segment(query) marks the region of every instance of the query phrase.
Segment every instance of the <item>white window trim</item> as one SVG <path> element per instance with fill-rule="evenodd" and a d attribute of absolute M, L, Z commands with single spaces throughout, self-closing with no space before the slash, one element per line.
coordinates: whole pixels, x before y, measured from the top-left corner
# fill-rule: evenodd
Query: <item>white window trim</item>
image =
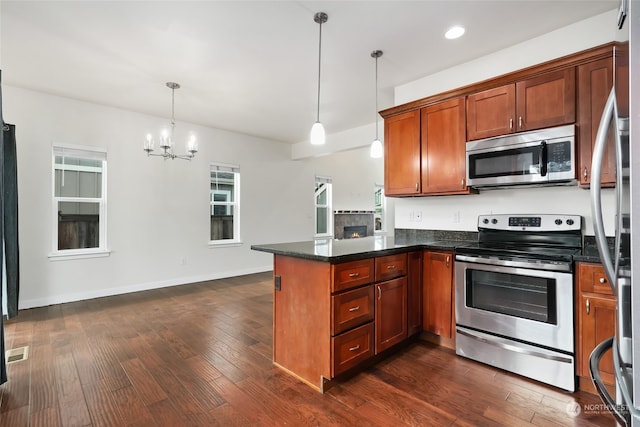
<path fill-rule="evenodd" d="M 334 224 L 332 202 L 332 177 L 316 175 L 314 179 L 314 189 L 317 182 L 323 182 L 330 184 L 327 188 L 327 205 L 319 205 L 316 203 L 317 199 L 317 195 L 314 190 L 314 197 L 313 201 L 314 209 L 314 239 L 319 239 L 334 238 Z M 318 207 L 327 207 L 327 233 L 317 233 L 317 226 L 318 222 L 317 211 Z"/>
<path fill-rule="evenodd" d="M 240 182 L 241 178 L 240 165 L 215 162 L 211 162 L 209 168 L 210 209 L 210 213 L 213 212 L 214 203 L 210 195 L 219 190 L 211 190 L 210 174 L 215 168 L 227 172 L 234 172 L 234 182 L 233 199 L 236 202 L 216 202 L 215 205 L 226 205 L 234 207 L 233 224 L 234 229 L 233 231 L 234 239 L 209 240 L 208 243 L 209 248 L 215 248 L 239 246 L 243 244 L 240 232 L 240 216 L 241 212 L 240 201 Z M 209 227 L 209 235 L 210 237 L 211 231 Z"/>
<path fill-rule="evenodd" d="M 97 147 L 63 144 L 54 144 L 52 147 L 52 174 L 51 191 L 52 209 L 51 213 L 52 223 L 52 239 L 51 244 L 52 250 L 48 257 L 51 261 L 83 259 L 87 258 L 104 257 L 109 256 L 111 252 L 108 246 L 107 237 L 107 153 L 106 149 Z M 92 158 L 102 161 L 101 198 L 55 197 L 55 173 L 56 169 L 55 158 L 59 150 L 70 155 L 86 158 Z M 87 248 L 58 250 L 58 219 L 57 215 L 59 202 L 76 202 L 99 203 L 99 237 L 100 246 L 96 248 Z M 93 168 L 88 168 L 69 165 L 68 169 L 65 165 L 64 170 L 88 170 Z"/>
<path fill-rule="evenodd" d="M 387 199 L 385 195 L 384 188 L 383 184 L 375 184 L 375 190 L 382 189 L 381 193 L 382 219 L 382 226 L 381 230 L 375 230 L 375 205 L 374 208 L 374 235 L 387 235 Z"/>

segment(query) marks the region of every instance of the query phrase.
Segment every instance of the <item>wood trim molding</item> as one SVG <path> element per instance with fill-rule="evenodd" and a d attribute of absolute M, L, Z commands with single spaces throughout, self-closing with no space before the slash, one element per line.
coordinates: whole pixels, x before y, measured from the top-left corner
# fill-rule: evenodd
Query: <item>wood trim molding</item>
<path fill-rule="evenodd" d="M 482 91 L 536 76 L 548 72 L 574 67 L 588 62 L 612 56 L 616 47 L 623 46 L 628 43 L 610 42 L 589 49 L 548 61 L 529 67 L 489 79 L 461 87 L 420 99 L 379 111 L 379 114 L 385 119 L 410 111 L 415 110 L 437 103 L 457 97 L 463 96 Z"/>

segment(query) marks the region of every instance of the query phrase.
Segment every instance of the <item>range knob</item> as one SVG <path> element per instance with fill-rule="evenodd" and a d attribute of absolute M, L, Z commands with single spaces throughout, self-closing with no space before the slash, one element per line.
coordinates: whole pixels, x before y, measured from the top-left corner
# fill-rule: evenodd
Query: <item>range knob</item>
<path fill-rule="evenodd" d="M 495 225 L 496 224 L 498 223 L 498 220 L 495 218 L 494 217 L 491 221 L 491 223 Z"/>
<path fill-rule="evenodd" d="M 559 226 L 560 225 L 562 225 L 563 221 L 560 219 L 556 219 L 555 222 L 555 224 Z M 569 219 L 567 222 L 568 224 Z"/>
<path fill-rule="evenodd" d="M 572 219 L 567 219 L 566 222 L 567 225 L 572 226 L 574 224 L 574 220 Z"/>
<path fill-rule="evenodd" d="M 489 222 L 490 221 L 486 218 L 484 218 L 483 221 L 484 224 L 488 224 Z"/>

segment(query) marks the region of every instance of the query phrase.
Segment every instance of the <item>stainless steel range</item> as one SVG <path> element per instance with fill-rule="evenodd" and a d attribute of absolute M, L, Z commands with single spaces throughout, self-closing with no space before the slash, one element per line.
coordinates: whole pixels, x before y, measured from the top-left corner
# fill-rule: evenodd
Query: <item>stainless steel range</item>
<path fill-rule="evenodd" d="M 479 236 L 477 245 L 456 249 L 455 279 L 456 287 L 456 354 L 571 391 L 575 390 L 573 266 L 572 256 L 580 252 L 582 243 L 582 217 L 574 215 L 545 215 L 481 215 L 478 219 Z"/>

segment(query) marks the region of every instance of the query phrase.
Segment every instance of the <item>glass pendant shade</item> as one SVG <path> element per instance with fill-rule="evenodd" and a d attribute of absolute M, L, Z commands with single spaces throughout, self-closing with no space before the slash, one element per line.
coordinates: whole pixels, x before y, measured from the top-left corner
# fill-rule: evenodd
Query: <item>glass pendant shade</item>
<path fill-rule="evenodd" d="M 371 145 L 370 152 L 370 157 L 375 158 L 381 158 L 383 155 L 383 148 L 382 144 L 380 140 L 376 138 L 372 143 Z"/>
<path fill-rule="evenodd" d="M 323 145 L 326 139 L 324 127 L 321 122 L 317 121 L 313 124 L 310 133 L 310 143 L 313 145 Z"/>

